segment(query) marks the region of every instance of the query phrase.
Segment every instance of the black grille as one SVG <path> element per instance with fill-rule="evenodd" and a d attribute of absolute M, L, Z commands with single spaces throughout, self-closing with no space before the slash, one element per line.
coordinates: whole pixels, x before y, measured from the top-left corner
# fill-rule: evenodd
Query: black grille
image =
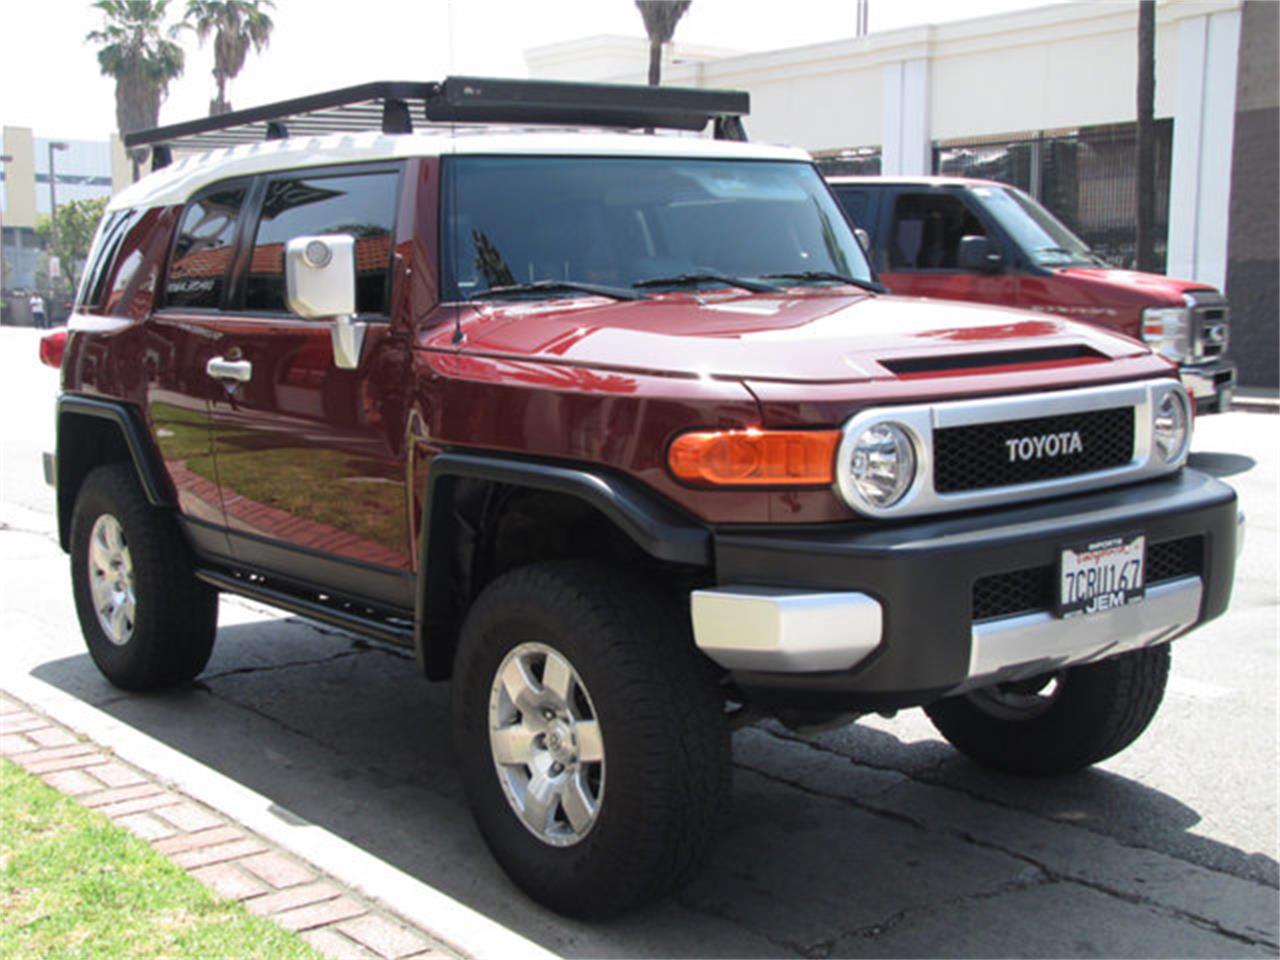
<path fill-rule="evenodd" d="M 973 620 L 977 621 L 1054 608 L 1056 567 L 1049 565 L 983 577 L 976 581 L 973 588 Z M 1148 545 L 1146 561 L 1146 582 L 1148 586 L 1185 576 L 1201 574 L 1203 565 L 1203 539 L 1199 535 Z"/>
<path fill-rule="evenodd" d="M 975 582 L 973 590 L 973 617 L 975 621 L 995 618 L 1029 611 L 1046 609 L 1053 606 L 1054 566 L 1044 566 L 984 577 Z"/>
<path fill-rule="evenodd" d="M 939 429 L 934 432 L 934 488 L 941 493 L 966 491 L 1047 480 L 1123 466 L 1132 461 L 1134 440 L 1134 415 L 1132 407 L 1119 407 L 1089 412 Z M 1057 436 L 1079 434 L 1079 450 L 1070 441 L 1050 440 L 1039 457 L 1013 458 L 1007 441 Z M 1042 455 L 1057 448 L 1057 456 Z"/>
<path fill-rule="evenodd" d="M 1203 539 L 1199 536 L 1192 536 L 1176 540 L 1152 545 L 1148 548 L 1146 562 L 1146 583 L 1152 584 L 1185 576 L 1201 574 L 1203 565 Z"/>

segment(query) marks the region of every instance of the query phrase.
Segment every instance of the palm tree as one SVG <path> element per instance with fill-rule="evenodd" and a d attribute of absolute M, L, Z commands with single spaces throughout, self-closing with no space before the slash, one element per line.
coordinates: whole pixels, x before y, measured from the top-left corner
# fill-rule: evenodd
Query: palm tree
<path fill-rule="evenodd" d="M 655 86 L 660 85 L 661 65 L 661 49 L 663 44 L 671 41 L 677 24 L 691 5 L 691 0 L 636 0 L 636 6 L 640 11 L 649 40 L 649 57 L 648 84 Z"/>
<path fill-rule="evenodd" d="M 181 46 L 162 35 L 168 0 L 97 0 L 93 5 L 105 16 L 103 28 L 89 33 L 85 39 L 99 45 L 98 60 L 102 74 L 115 79 L 117 125 L 122 134 L 157 126 L 160 105 L 167 94 L 169 82 L 183 73 L 184 55 Z M 138 177 L 140 163 L 147 157 L 145 149 L 132 150 L 134 180 Z"/>
<path fill-rule="evenodd" d="M 213 75 L 217 84 L 217 96 L 210 104 L 210 115 L 230 112 L 231 106 L 226 96 L 226 84 L 240 73 L 245 63 L 250 46 L 259 53 L 267 46 L 274 24 L 264 8 L 274 9 L 274 0 L 188 0 L 184 25 L 194 30 L 202 44 L 210 35 L 214 36 L 215 61 Z"/>

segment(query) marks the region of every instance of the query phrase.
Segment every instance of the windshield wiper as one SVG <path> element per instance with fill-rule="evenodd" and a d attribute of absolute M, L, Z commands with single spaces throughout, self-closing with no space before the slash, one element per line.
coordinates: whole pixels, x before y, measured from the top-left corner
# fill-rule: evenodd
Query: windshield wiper
<path fill-rule="evenodd" d="M 508 284 L 492 287 L 469 295 L 467 299 L 472 300 L 498 296 L 518 295 L 528 293 L 581 292 L 620 300 L 631 301 L 645 299 L 644 295 L 630 289 L 620 287 L 568 280 L 544 279 L 522 284 Z"/>
<path fill-rule="evenodd" d="M 839 273 L 828 271 L 802 271 L 800 272 L 772 273 L 763 275 L 771 279 L 784 279 L 804 281 L 826 281 L 846 284 L 877 293 L 888 293 L 888 288 L 874 281 L 857 279 Z"/>
<path fill-rule="evenodd" d="M 675 275 L 670 277 L 646 279 L 636 282 L 632 286 L 638 288 L 665 286 L 689 286 L 715 282 L 757 293 L 773 293 L 779 291 L 777 286 L 758 281 L 712 272 Z"/>

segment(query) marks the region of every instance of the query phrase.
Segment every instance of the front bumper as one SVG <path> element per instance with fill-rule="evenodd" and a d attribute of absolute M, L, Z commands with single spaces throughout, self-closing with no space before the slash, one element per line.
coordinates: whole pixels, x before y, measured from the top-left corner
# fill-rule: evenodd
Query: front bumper
<path fill-rule="evenodd" d="M 722 529 L 715 532 L 717 586 L 693 593 L 694 638 L 702 650 L 729 670 L 736 685 L 757 701 L 819 709 L 885 709 L 926 703 L 946 694 L 1098 659 L 1171 639 L 1225 611 L 1230 597 L 1238 538 L 1236 496 L 1230 486 L 1186 468 L 1174 477 L 1079 496 L 962 516 L 903 523 L 875 522 L 784 530 Z M 1047 607 L 988 617 L 979 603 L 974 585 L 1054 569 L 1061 547 L 1125 533 L 1144 533 L 1150 545 L 1187 544 L 1185 563 L 1166 578 L 1149 571 L 1147 597 L 1140 603 L 1085 617 L 1058 619 Z"/>
<path fill-rule="evenodd" d="M 1237 379 L 1237 367 L 1232 361 L 1222 357 L 1196 364 L 1186 364 L 1179 367 L 1179 375 L 1184 386 L 1195 400 L 1198 413 L 1225 412 L 1229 410 Z"/>

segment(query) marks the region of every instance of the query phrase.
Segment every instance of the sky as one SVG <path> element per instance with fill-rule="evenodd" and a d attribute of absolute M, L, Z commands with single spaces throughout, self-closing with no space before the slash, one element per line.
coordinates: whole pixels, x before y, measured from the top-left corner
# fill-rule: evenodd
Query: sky
<path fill-rule="evenodd" d="M 267 52 L 251 57 L 228 91 L 233 107 L 243 107 L 371 80 L 435 80 L 451 73 L 526 77 L 525 49 L 598 34 L 645 35 L 632 0 L 278 0 L 273 15 L 276 26 Z M 113 82 L 99 73 L 94 49 L 84 36 L 99 25 L 100 15 L 87 0 L 0 0 L 0 37 L 4 38 L 0 67 L 0 125 L 32 127 L 38 137 L 104 140 L 115 127 Z M 856 0 L 787 0 L 786 4 L 747 0 L 695 0 L 675 32 L 678 43 L 757 51 L 822 42 L 854 35 Z M 1046 4 L 1047 0 L 870 0 L 869 25 L 871 32 L 992 14 Z M 184 32 L 180 39 L 186 50 L 186 73 L 172 84 L 159 121 L 169 123 L 205 116 L 214 93 L 211 47 L 200 48 L 192 32 Z M 171 12 L 181 11 L 185 0 L 170 0 Z"/>

